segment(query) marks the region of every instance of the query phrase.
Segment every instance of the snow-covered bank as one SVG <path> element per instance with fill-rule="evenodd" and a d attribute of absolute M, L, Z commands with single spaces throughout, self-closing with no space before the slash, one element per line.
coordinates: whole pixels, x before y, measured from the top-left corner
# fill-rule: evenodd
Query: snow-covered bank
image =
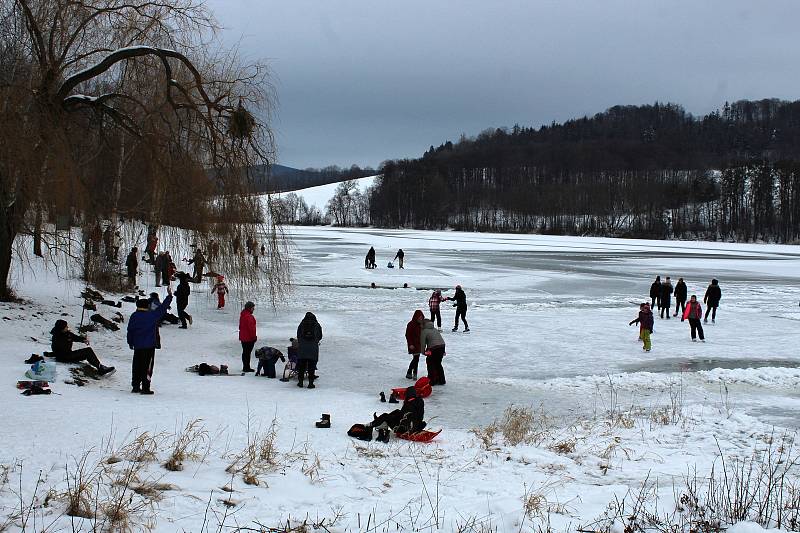
<path fill-rule="evenodd" d="M 67 376 L 63 369 L 52 396 L 22 397 L 14 387 L 29 354 L 48 349 L 50 327 L 64 312 L 74 327 L 80 321 L 80 282 L 59 279 L 40 265 L 16 285 L 24 304 L 0 304 L 0 367 L 8 379 L 0 394 L 8 415 L 0 432 L 0 464 L 10 467 L 0 493 L 0 517 L 20 510 L 17 488 L 22 481 L 24 503 L 32 500 L 40 469 L 44 479 L 37 495 L 41 504 L 49 487 L 65 490 L 65 473 L 86 450 L 93 450 L 91 465 L 112 454 L 121 459 L 107 476 L 119 475 L 132 464 L 119 449 L 143 432 L 158 436 L 156 458 L 137 471 L 141 479 L 172 485 L 154 505 L 156 531 L 216 531 L 219 523 L 276 526 L 287 519 L 339 519 L 330 531 L 425 529 L 449 531 L 469 523 L 491 524 L 501 531 L 529 530 L 548 516 L 554 532 L 593 522 L 614 498 L 637 493 L 646 478 L 662 487 L 658 504 L 665 511 L 675 508 L 672 484 L 680 486 L 689 470 L 707 475 L 720 448 L 728 457 L 743 456 L 779 440 L 785 426 L 792 433 L 800 418 L 798 332 L 800 250 L 794 247 L 405 231 L 288 228 L 294 240 L 295 287 L 289 301 L 273 314 L 255 295 L 235 294 L 226 310 L 217 311 L 206 286 L 194 286 L 189 308 L 196 321 L 188 332 L 164 326 L 153 382 L 156 395 L 149 398 L 129 393 L 130 357 L 123 331 L 91 333 L 91 344 L 105 362 L 118 366 L 117 374 L 81 388 L 61 383 Z M 425 309 L 431 287 L 451 288 L 463 284 L 469 299 L 470 335 L 446 332 L 448 386 L 436 389 L 425 405 L 431 427 L 445 429 L 435 442 L 425 446 L 394 441 L 387 445 L 354 441 L 344 434 L 352 423 L 370 421 L 373 412 L 394 407 L 378 402 L 378 392 L 406 383 L 405 325 L 415 308 Z M 202 378 L 183 369 L 201 361 L 239 366 L 236 301 L 256 300 L 260 344 L 284 348 L 306 310 L 315 311 L 325 331 L 316 391 L 252 375 Z M 691 292 L 701 295 L 710 277 L 719 277 L 724 295 L 716 326 L 707 326 L 707 344 L 691 343 L 686 323 L 656 319 L 653 352 L 642 353 L 634 327 L 627 327 L 655 274 L 685 277 Z M 517 446 L 473 428 L 489 426 L 511 404 L 534 407 L 536 433 Z M 265 443 L 275 418 L 275 452 L 257 463 L 257 486 L 244 483 L 243 474 L 225 471 L 250 442 Z M 176 433 L 194 419 L 203 419 L 195 458 L 186 459 L 184 471 L 164 470 Z M 32 512 L 40 525 L 58 520 L 52 530 L 72 530 L 62 500 Z M 362 258 L 371 244 L 378 250 L 378 270 L 364 270 Z M 405 270 L 384 268 L 400 246 L 407 252 Z M 332 430 L 313 427 L 321 412 L 332 414 Z M 451 324 L 453 310 L 444 307 L 445 327 Z"/>

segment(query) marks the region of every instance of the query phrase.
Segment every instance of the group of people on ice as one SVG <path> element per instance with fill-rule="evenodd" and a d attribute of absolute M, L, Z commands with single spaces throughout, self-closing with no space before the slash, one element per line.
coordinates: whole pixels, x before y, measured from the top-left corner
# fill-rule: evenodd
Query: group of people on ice
<path fill-rule="evenodd" d="M 692 341 L 696 343 L 698 336 L 701 342 L 706 342 L 702 322 L 707 322 L 710 313 L 714 324 L 717 311 L 722 295 L 718 280 L 713 278 L 706 290 L 703 301 L 707 306 L 705 316 L 696 295 L 692 294 L 687 303 L 688 289 L 682 277 L 673 288 L 669 275 L 662 281 L 660 276 L 656 276 L 649 293 L 652 302 L 641 302 L 638 315 L 629 325 L 639 324 L 640 330 L 639 339 L 643 344 L 643 350 L 649 352 L 652 347 L 651 335 L 654 330 L 654 316 L 653 309 L 658 308 L 660 319 L 670 319 L 671 301 L 674 294 L 676 303 L 673 317 L 677 317 L 680 309 L 682 322 L 688 320 L 690 328 L 690 334 Z"/>
<path fill-rule="evenodd" d="M 365 257 L 365 269 L 373 269 L 377 268 L 376 257 L 376 252 L 374 247 L 370 247 Z M 399 249 L 393 259 L 393 261 L 397 260 L 399 269 L 404 269 L 404 258 L 405 252 L 401 249 Z M 391 260 L 387 265 L 388 268 L 394 268 L 394 264 Z"/>

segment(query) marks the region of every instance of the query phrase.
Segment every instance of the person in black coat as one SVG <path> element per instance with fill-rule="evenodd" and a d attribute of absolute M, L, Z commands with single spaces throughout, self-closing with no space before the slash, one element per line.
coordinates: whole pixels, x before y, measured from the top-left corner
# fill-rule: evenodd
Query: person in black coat
<path fill-rule="evenodd" d="M 297 366 L 298 382 L 298 387 L 304 387 L 304 375 L 307 373 L 308 377 L 308 388 L 312 389 L 315 388 L 314 381 L 316 377 L 315 373 L 319 357 L 319 344 L 323 337 L 321 326 L 313 313 L 307 312 L 297 329 L 298 351 L 298 362 Z"/>
<path fill-rule="evenodd" d="M 191 291 L 189 283 L 190 278 L 188 274 L 182 272 L 177 275 L 179 283 L 175 291 L 175 296 L 178 313 L 178 316 L 181 322 L 180 329 L 187 329 L 187 319 L 189 324 L 192 324 L 192 316 L 185 311 L 188 305 L 188 301 Z"/>
<path fill-rule="evenodd" d="M 51 343 L 51 349 L 57 362 L 66 363 L 74 363 L 86 361 L 91 365 L 95 367 L 100 375 L 104 375 L 115 370 L 115 367 L 108 367 L 102 364 L 90 346 L 76 351 L 72 349 L 73 342 L 77 342 L 88 344 L 88 340 L 86 337 L 77 335 L 71 332 L 66 321 L 59 319 L 55 324 L 51 331 L 52 338 Z"/>
<path fill-rule="evenodd" d="M 660 304 L 659 315 L 663 320 L 665 313 L 668 320 L 670 317 L 671 299 L 673 291 L 673 287 L 669 276 L 667 276 L 661 287 L 659 303 Z"/>
<path fill-rule="evenodd" d="M 138 248 L 133 247 L 127 257 L 125 265 L 127 272 L 127 276 L 129 283 L 130 287 L 136 287 L 136 279 L 138 268 Z"/>
<path fill-rule="evenodd" d="M 424 416 L 424 400 L 420 397 L 418 397 L 414 386 L 409 386 L 406 390 L 404 401 L 402 407 L 393 411 L 379 415 L 373 414 L 374 420 L 370 425 L 374 428 L 385 424 L 398 433 L 403 433 L 419 431 L 425 427 Z"/>
<path fill-rule="evenodd" d="M 676 302 L 676 307 L 673 316 L 677 316 L 680 308 L 681 317 L 685 309 L 685 305 L 687 300 L 687 287 L 682 277 L 678 281 L 675 287 L 674 291 L 674 295 Z"/>
<path fill-rule="evenodd" d="M 657 309 L 660 304 L 661 286 L 661 281 L 660 276 L 656 276 L 655 281 L 651 285 L 649 294 L 651 298 L 651 309 Z"/>
<path fill-rule="evenodd" d="M 470 331 L 466 318 L 467 306 L 466 297 L 465 293 L 460 285 L 457 285 L 455 289 L 455 293 L 453 297 L 448 299 L 455 301 L 454 306 L 456 308 L 455 323 L 452 331 L 458 331 L 459 321 L 459 317 L 463 320 L 465 328 L 464 331 L 466 332 Z"/>
<path fill-rule="evenodd" d="M 704 303 L 706 303 L 707 307 L 704 319 L 705 322 L 708 322 L 708 316 L 710 312 L 712 316 L 712 323 L 715 323 L 716 311 L 721 299 L 721 289 L 719 286 L 717 279 L 712 279 L 711 283 L 708 287 L 704 297 Z"/>

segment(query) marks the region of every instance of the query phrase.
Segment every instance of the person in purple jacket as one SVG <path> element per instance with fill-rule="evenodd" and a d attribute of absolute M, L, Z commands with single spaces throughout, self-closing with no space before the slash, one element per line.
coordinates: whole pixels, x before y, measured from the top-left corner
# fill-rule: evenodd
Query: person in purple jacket
<path fill-rule="evenodd" d="M 139 393 L 145 395 L 155 394 L 150 387 L 151 370 L 154 360 L 155 348 L 159 347 L 158 330 L 158 323 L 166 313 L 172 301 L 172 289 L 168 286 L 167 290 L 168 295 L 160 305 L 154 309 L 150 311 L 150 300 L 143 299 L 137 300 L 137 309 L 130 317 L 127 328 L 127 341 L 130 347 L 134 351 L 132 365 L 132 393 Z"/>

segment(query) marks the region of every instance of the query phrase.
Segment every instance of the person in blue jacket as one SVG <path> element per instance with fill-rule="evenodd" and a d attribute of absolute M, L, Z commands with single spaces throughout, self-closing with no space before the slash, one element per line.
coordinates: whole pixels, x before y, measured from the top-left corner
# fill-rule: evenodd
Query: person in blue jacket
<path fill-rule="evenodd" d="M 172 299 L 172 289 L 168 286 L 167 290 L 168 295 L 160 305 L 154 309 L 150 311 L 150 300 L 143 299 L 137 300 L 137 309 L 130 317 L 127 328 L 127 341 L 130 347 L 134 351 L 132 366 L 132 393 L 139 393 L 145 395 L 155 394 L 150 387 L 151 369 L 153 365 L 155 350 L 158 345 L 158 325 L 170 306 Z"/>

